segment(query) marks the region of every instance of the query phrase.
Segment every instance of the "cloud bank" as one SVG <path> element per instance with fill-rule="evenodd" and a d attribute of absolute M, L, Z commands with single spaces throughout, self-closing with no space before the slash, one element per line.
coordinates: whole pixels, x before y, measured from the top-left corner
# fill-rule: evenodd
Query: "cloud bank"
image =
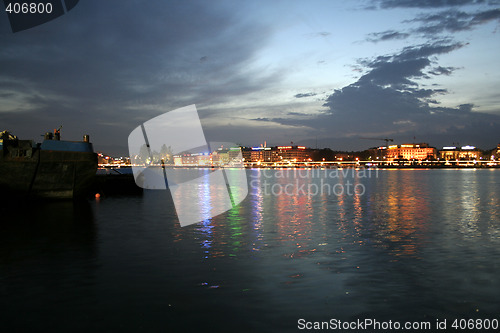
<path fill-rule="evenodd" d="M 404 48 L 400 52 L 390 55 L 378 56 L 372 59 L 363 59 L 358 62 L 366 72 L 356 82 L 335 91 L 327 97 L 324 106 L 327 112 L 316 118 L 307 120 L 283 119 L 270 119 L 288 125 L 305 125 L 311 129 L 310 133 L 324 138 L 331 137 L 334 145 L 336 138 L 350 137 L 351 149 L 360 149 L 366 142 L 356 142 L 356 138 L 368 135 L 375 136 L 393 137 L 410 142 L 416 137 L 437 145 L 444 145 L 463 140 L 478 145 L 492 145 L 486 138 L 496 136 L 500 123 L 500 116 L 478 113 L 473 111 L 474 105 L 470 104 L 458 105 L 454 108 L 439 106 L 433 97 L 447 93 L 446 89 L 438 88 L 424 88 L 416 81 L 442 75 L 451 75 L 457 68 L 438 66 L 434 58 L 467 46 L 462 43 L 452 43 L 445 40 Z M 346 140 L 340 140 L 345 146 Z"/>

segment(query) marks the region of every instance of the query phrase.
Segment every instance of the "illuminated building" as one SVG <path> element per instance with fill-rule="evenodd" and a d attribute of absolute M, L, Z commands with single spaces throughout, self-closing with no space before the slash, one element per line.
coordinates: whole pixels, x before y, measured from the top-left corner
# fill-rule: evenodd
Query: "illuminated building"
<path fill-rule="evenodd" d="M 245 147 L 241 148 L 243 158 L 246 163 L 272 162 L 284 162 L 288 161 L 293 162 L 303 162 L 312 160 L 313 150 L 309 149 L 304 146 L 278 146 L 274 147 Z"/>
<path fill-rule="evenodd" d="M 264 159 L 264 147 L 252 147 L 250 151 L 250 161 L 254 162 L 259 161 L 263 161 Z"/>
<path fill-rule="evenodd" d="M 179 166 L 182 165 L 182 155 L 176 155 L 172 158 L 174 159 L 174 164 L 175 166 Z"/>
<path fill-rule="evenodd" d="M 241 155 L 241 147 L 231 147 L 228 152 L 228 156 L 230 161 L 235 161 L 239 163 L 241 162 L 240 153 Z"/>
<path fill-rule="evenodd" d="M 214 165 L 224 165 L 228 163 L 230 158 L 229 155 L 229 149 L 220 147 L 212 153 L 212 160 Z"/>
<path fill-rule="evenodd" d="M 98 159 L 98 163 L 99 165 L 103 165 L 110 164 L 110 162 L 112 159 L 111 157 L 102 153 L 97 153 Z"/>
<path fill-rule="evenodd" d="M 128 157 L 112 157 L 99 152 L 98 154 L 97 152 L 98 161 L 98 165 L 113 165 L 117 166 L 124 165 L 130 165 L 130 158 Z"/>
<path fill-rule="evenodd" d="M 312 160 L 312 151 L 304 146 L 279 146 L 276 147 L 281 160 L 286 161 L 303 162 Z"/>
<path fill-rule="evenodd" d="M 185 154 L 174 156 L 174 164 L 177 165 L 181 165 L 202 166 L 211 165 L 211 156 L 207 153 L 195 153 L 193 154 L 189 153 L 185 153 Z"/>
<path fill-rule="evenodd" d="M 368 153 L 369 159 L 377 161 L 375 160 L 383 161 L 386 157 L 386 151 L 387 147 L 385 146 L 379 146 L 381 147 L 377 147 L 368 149 Z"/>
<path fill-rule="evenodd" d="M 243 147 L 241 148 L 243 160 L 245 162 L 250 162 L 251 160 L 251 149 L 247 147 Z"/>
<path fill-rule="evenodd" d="M 477 160 L 481 158 L 481 153 L 476 147 L 467 145 L 460 148 L 452 146 L 447 147 L 443 147 L 443 148 L 440 152 L 440 158 L 444 160 Z"/>
<path fill-rule="evenodd" d="M 241 163 L 240 153 L 242 153 L 242 147 L 237 147 L 225 148 L 221 147 L 216 150 L 212 152 L 212 165 L 217 166 L 225 166 L 230 165 L 236 163 Z"/>
<path fill-rule="evenodd" d="M 412 144 L 392 145 L 388 146 L 385 150 L 385 156 L 387 161 L 393 161 L 398 159 L 413 160 L 429 160 L 437 158 L 437 152 L 436 148 L 430 146 L 426 143 L 420 143 L 418 144 Z"/>
<path fill-rule="evenodd" d="M 278 152 L 276 147 L 253 147 L 249 148 L 242 148 L 242 155 L 245 162 L 255 163 L 258 162 L 275 162 L 280 160 Z"/>
<path fill-rule="evenodd" d="M 253 163 L 260 162 L 264 160 L 264 147 L 244 147 L 243 146 L 242 151 L 243 160 L 248 163 Z M 271 147 L 267 149 L 271 150 Z"/>

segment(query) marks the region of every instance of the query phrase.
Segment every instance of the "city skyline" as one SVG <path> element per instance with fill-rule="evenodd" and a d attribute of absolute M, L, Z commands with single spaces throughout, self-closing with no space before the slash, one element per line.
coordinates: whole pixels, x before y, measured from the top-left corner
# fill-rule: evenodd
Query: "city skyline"
<path fill-rule="evenodd" d="M 326 147 L 336 150 L 361 150 L 378 144 L 368 142 L 360 137 L 392 138 L 400 142 L 428 142 L 437 147 L 449 145 L 455 142 L 491 149 L 499 143 L 500 107 L 500 65 L 496 59 L 500 49 L 498 38 L 500 3 L 496 1 L 414 1 L 368 0 L 345 3 L 340 1 L 286 2 L 198 2 L 154 1 L 143 3 L 132 1 L 108 2 L 86 1 L 56 20 L 22 32 L 11 33 L 5 13 L 0 16 L 1 63 L 0 82 L 0 119 L 3 128 L 25 139 L 33 138 L 62 124 L 64 139 L 80 139 L 82 134 L 89 134 L 96 149 L 114 155 L 123 155 L 127 150 L 127 137 L 131 130 L 150 118 L 186 105 L 195 103 L 208 141 L 230 141 L 247 146 L 265 141 L 272 146 L 292 142 L 300 145 Z"/>
<path fill-rule="evenodd" d="M 422 165 L 433 166 L 440 164 L 450 166 L 449 162 L 467 162 L 465 166 L 474 166 L 478 163 L 485 163 L 489 166 L 497 166 L 500 159 L 500 143 L 495 149 L 486 150 L 473 146 L 448 146 L 438 149 L 426 143 L 394 144 L 369 148 L 362 151 L 334 151 L 328 148 L 315 148 L 303 146 L 275 146 L 271 147 L 263 146 L 254 147 L 230 146 L 212 146 L 202 150 L 190 151 L 191 150 L 173 153 L 170 147 L 163 145 L 160 151 L 152 150 L 145 154 L 141 153 L 137 155 L 114 157 L 98 152 L 99 165 L 105 166 L 120 165 L 181 166 L 185 165 L 192 166 L 242 166 L 241 162 L 247 167 L 286 166 L 297 166 L 318 165 L 322 162 L 330 163 L 335 162 L 348 163 L 352 162 L 359 163 L 375 162 L 386 163 L 397 163 L 426 162 Z"/>

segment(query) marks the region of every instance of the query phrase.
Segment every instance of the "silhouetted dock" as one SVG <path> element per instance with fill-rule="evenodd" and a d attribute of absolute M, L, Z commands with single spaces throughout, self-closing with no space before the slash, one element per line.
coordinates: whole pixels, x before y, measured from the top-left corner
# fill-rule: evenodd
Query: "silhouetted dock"
<path fill-rule="evenodd" d="M 96 175 L 94 184 L 91 193 L 93 195 L 99 194 L 100 196 L 121 195 L 133 195 L 142 194 L 143 189 L 137 186 L 130 168 L 100 168 Z"/>

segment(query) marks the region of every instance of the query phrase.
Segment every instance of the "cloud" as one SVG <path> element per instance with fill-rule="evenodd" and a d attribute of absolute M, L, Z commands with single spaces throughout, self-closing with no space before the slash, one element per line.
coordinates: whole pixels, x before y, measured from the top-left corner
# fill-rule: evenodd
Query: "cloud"
<path fill-rule="evenodd" d="M 305 117 L 311 117 L 311 115 L 306 113 L 299 112 L 295 112 L 291 111 L 293 112 L 289 112 L 286 114 L 292 116 Z"/>
<path fill-rule="evenodd" d="M 414 86 L 418 85 L 412 79 L 417 78 L 428 77 L 422 70 L 431 64 L 430 56 L 448 53 L 465 45 L 460 43 L 446 44 L 441 41 L 440 42 L 430 43 L 415 47 L 406 47 L 398 54 L 390 56 L 379 56 L 372 60 L 361 60 L 360 64 L 369 69 L 370 71 L 359 79 L 357 85 L 369 83 L 382 86 L 385 85 L 390 85 L 399 87 L 403 85 L 408 86 Z"/>
<path fill-rule="evenodd" d="M 310 92 L 311 93 L 299 93 L 293 96 L 296 98 L 302 98 L 315 96 L 318 94 L 314 93 Z"/>
<path fill-rule="evenodd" d="M 429 70 L 429 74 L 436 75 L 444 75 L 448 76 L 451 75 L 454 71 L 458 69 L 457 67 L 445 67 L 440 66 L 433 68 L 430 72 Z"/>
<path fill-rule="evenodd" d="M 455 6 L 476 5 L 480 5 L 488 3 L 488 1 L 482 0 L 373 0 L 374 4 L 379 8 L 383 9 L 394 8 L 430 8 L 451 7 Z"/>
<path fill-rule="evenodd" d="M 471 30 L 477 26 L 494 21 L 500 22 L 500 9 L 496 8 L 482 11 L 471 12 L 471 13 L 451 8 L 443 11 L 421 14 L 413 19 L 403 21 L 402 24 L 417 23 L 421 26 L 404 31 L 388 30 L 381 32 L 367 34 L 366 41 L 377 43 L 383 41 L 406 39 L 412 35 L 419 35 L 425 37 L 434 37 L 446 33 L 454 33 Z M 415 7 L 421 8 L 434 7 L 444 7 L 448 1 L 441 2 L 437 1 L 429 1 L 436 6 L 426 5 L 426 2 L 415 2 Z M 383 8 L 406 7 L 410 6 L 404 1 L 398 1 L 394 4 L 389 1 L 385 1 Z M 452 7 L 459 2 L 452 2 L 446 7 Z M 472 2 L 473 4 L 479 2 Z"/>
<path fill-rule="evenodd" d="M 440 107 L 432 97 L 447 93 L 446 89 L 437 88 L 431 89 L 422 89 L 418 81 L 432 75 L 449 75 L 455 68 L 436 66 L 429 71 L 427 70 L 434 62 L 430 59 L 453 51 L 465 46 L 460 43 L 448 43 L 443 41 L 411 47 L 407 47 L 392 55 L 379 56 L 372 59 L 364 59 L 359 62 L 368 71 L 355 82 L 335 91 L 326 99 L 324 106 L 327 111 L 322 115 L 309 119 L 269 119 L 287 125 L 301 125 L 309 129 L 311 136 L 316 135 L 322 138 L 334 137 L 345 145 L 344 149 L 360 149 L 364 143 L 356 143 L 354 138 L 366 135 L 392 137 L 403 140 L 410 140 L 414 135 L 438 146 L 452 140 L 456 141 L 462 136 L 463 140 L 474 140 L 473 144 L 480 146 L 494 144 L 486 139 L 498 137 L 495 133 L 500 125 L 500 117 L 498 116 L 473 112 L 473 104 L 465 104 L 454 107 Z M 340 138 L 351 138 L 350 143 Z"/>
<path fill-rule="evenodd" d="M 441 130 L 446 123 L 459 130 L 479 119 L 472 106 L 467 110 L 439 108 L 436 101 L 438 95 L 448 93 L 441 87 L 423 87 L 420 82 L 438 75 L 452 75 L 458 68 L 438 65 L 435 58 L 468 45 L 444 40 L 405 48 L 396 53 L 360 60 L 355 69 L 360 76 L 356 82 L 330 93 L 321 110 L 310 110 L 317 88 L 305 88 L 292 99 L 274 96 L 295 69 L 289 66 L 273 66 L 265 56 L 266 46 L 279 37 L 284 21 L 260 19 L 238 6 L 223 2 L 215 4 L 202 1 L 178 2 L 167 5 L 159 1 L 145 1 L 137 11 L 137 0 L 122 0 L 119 6 L 110 2 L 82 2 L 68 14 L 47 24 L 13 35 L 6 25 L 0 25 L 0 62 L 2 66 L 0 73 L 0 114 L 2 126 L 9 128 L 22 137 L 31 137 L 62 124 L 65 137 L 74 132 L 78 140 L 81 133 L 90 133 L 98 149 L 102 142 L 111 146 L 126 143 L 129 132 L 139 124 L 164 112 L 195 103 L 203 122 L 209 123 L 208 134 L 224 136 L 225 132 L 250 139 L 271 134 L 278 140 L 282 134 L 286 143 L 291 140 L 285 130 L 312 136 L 317 132 L 326 135 L 353 136 L 362 130 L 389 133 L 405 133 L 414 129 Z M 441 9 L 445 3 L 457 10 L 445 12 L 441 20 L 433 13 L 418 16 L 413 23 L 424 30 L 388 30 L 367 35 L 374 42 L 404 39 L 407 44 L 412 34 L 437 34 L 456 31 L 498 19 L 498 13 L 494 10 L 460 14 L 459 4 L 478 4 L 478 1 L 445 2 L 433 1 L 404 1 L 377 1 L 379 8 L 428 7 Z M 323 53 L 314 50 L 310 51 L 318 57 L 309 59 L 322 67 L 336 64 L 333 50 Z M 326 26 L 307 36 L 330 39 L 332 26 Z M 332 82 L 338 82 L 338 77 L 332 77 Z M 304 115 L 299 112 L 309 107 Z"/>
<path fill-rule="evenodd" d="M 422 24 L 422 26 L 412 31 L 426 35 L 433 35 L 445 32 L 455 33 L 456 32 L 470 30 L 478 25 L 487 23 L 491 21 L 500 20 L 500 8 L 484 11 L 472 13 L 467 13 L 463 11 L 453 10 L 447 10 L 432 14 L 426 14 L 420 15 L 416 18 L 405 22 L 418 22 Z"/>
<path fill-rule="evenodd" d="M 399 40 L 408 38 L 411 35 L 408 33 L 404 33 L 393 30 L 389 30 L 382 32 L 372 33 L 368 35 L 367 41 L 374 42 L 393 40 Z"/>
<path fill-rule="evenodd" d="M 323 38 L 327 37 L 331 35 L 331 33 L 326 31 L 321 31 L 323 32 L 319 32 L 309 33 L 305 35 L 310 38 L 323 37 Z"/>
<path fill-rule="evenodd" d="M 191 104 L 223 103 L 276 84 L 281 78 L 282 73 L 251 67 L 255 54 L 264 46 L 272 32 L 268 26 L 255 22 L 242 22 L 238 14 L 223 6 L 213 6 L 204 2 L 191 2 L 178 6 L 167 6 L 160 2 L 141 3 L 141 11 L 136 11 L 137 1 L 125 0 L 119 4 L 84 2 L 62 18 L 15 35 L 6 30 L 0 31 L 2 41 L 0 83 L 2 125 L 10 128 L 23 136 L 29 137 L 64 123 L 65 134 L 82 130 L 95 132 L 95 142 L 126 143 L 129 130 L 158 114 Z M 33 124 L 19 121 L 19 113 L 24 113 L 26 118 L 33 119 Z"/>

